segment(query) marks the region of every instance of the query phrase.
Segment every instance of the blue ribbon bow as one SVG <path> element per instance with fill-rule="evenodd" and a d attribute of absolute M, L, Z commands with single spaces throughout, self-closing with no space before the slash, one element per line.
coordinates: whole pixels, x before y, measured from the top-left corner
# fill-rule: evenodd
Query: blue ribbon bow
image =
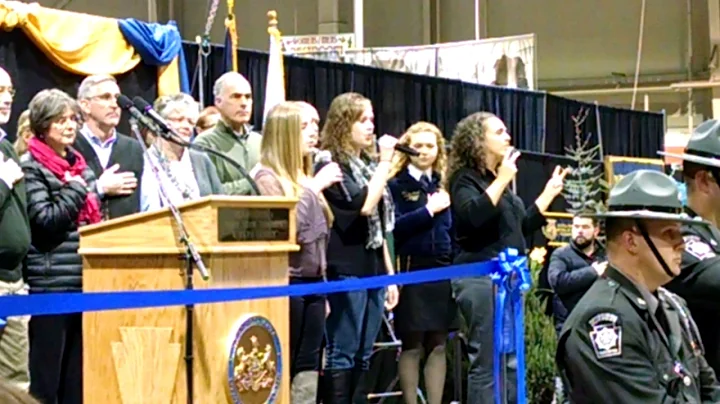
<path fill-rule="evenodd" d="M 505 381 L 503 376 L 505 372 L 501 367 L 503 356 L 515 353 L 517 364 L 516 374 L 517 380 L 517 402 L 521 404 L 526 403 L 524 332 L 524 318 L 523 295 L 531 288 L 532 282 L 527 257 L 519 256 L 517 249 L 508 249 L 498 255 L 496 272 L 491 274 L 491 278 L 496 286 L 494 322 L 494 382 L 495 404 L 501 404 L 503 400 Z"/>

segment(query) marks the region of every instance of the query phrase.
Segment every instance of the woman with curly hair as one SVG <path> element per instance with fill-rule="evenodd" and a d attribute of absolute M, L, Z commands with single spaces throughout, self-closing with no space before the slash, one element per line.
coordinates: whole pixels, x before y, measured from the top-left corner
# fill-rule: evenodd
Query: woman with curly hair
<path fill-rule="evenodd" d="M 563 189 L 563 181 L 569 170 L 558 167 L 533 205 L 526 210 L 522 201 L 509 187 L 517 172 L 516 162 L 521 153 L 511 146 L 511 138 L 503 121 L 491 113 L 477 112 L 461 120 L 455 129 L 449 158 L 448 181 L 455 227 L 455 237 L 458 250 L 454 260 L 456 264 L 487 261 L 497 257 L 499 253 L 508 248 L 517 249 L 521 254 L 526 251 L 525 236 L 540 228 L 545 222 L 543 214 Z M 493 380 L 493 323 L 494 313 L 493 284 L 489 276 L 473 278 L 466 278 L 451 281 L 459 308 L 468 326 L 468 353 L 470 364 L 468 379 L 468 397 L 470 403 L 494 403 Z M 504 390 L 510 403 L 515 402 L 515 358 L 509 358 L 506 376 L 508 383 Z"/>
<path fill-rule="evenodd" d="M 397 219 L 394 232 L 395 249 L 399 263 L 398 271 L 412 271 L 446 266 L 452 263 L 452 253 L 450 201 L 449 194 L 440 186 L 445 173 L 446 159 L 445 143 L 442 133 L 435 125 L 425 122 L 419 122 L 412 125 L 400 139 L 399 143 L 417 150 L 420 154 L 414 158 L 398 152 L 395 156 L 391 173 L 392 179 L 389 184 L 392 191 Z M 399 375 L 405 403 L 417 404 L 420 362 L 425 356 L 424 375 L 425 387 L 429 404 L 441 404 L 444 389 L 446 368 L 445 345 L 449 330 L 457 329 L 457 309 L 453 299 L 450 280 L 429 283 L 403 286 L 395 313 L 395 330 L 402 340 L 402 350 L 399 361 Z"/>
<path fill-rule="evenodd" d="M 397 139 L 387 135 L 378 138 L 379 162 L 371 156 L 375 130 L 373 109 L 369 100 L 357 93 L 345 93 L 336 97 L 331 103 L 321 135 L 321 146 L 331 153 L 332 161 L 339 165 L 343 178 L 341 182 L 327 188 L 323 192 L 335 218 L 331 229 L 327 257 L 327 275 L 329 279 L 353 279 L 394 272 L 386 241 L 386 234 L 393 231 L 395 219 L 392 197 L 387 185 L 391 160 Z M 323 403 L 327 404 L 367 402 L 368 387 L 365 375 L 368 370 L 373 347 L 382 323 L 384 299 L 386 308 L 392 309 L 397 302 L 397 287 L 391 286 L 387 290 L 375 289 L 329 294 L 330 313 L 326 322 L 327 344 Z M 318 164 L 318 169 L 324 166 L 326 162 Z"/>

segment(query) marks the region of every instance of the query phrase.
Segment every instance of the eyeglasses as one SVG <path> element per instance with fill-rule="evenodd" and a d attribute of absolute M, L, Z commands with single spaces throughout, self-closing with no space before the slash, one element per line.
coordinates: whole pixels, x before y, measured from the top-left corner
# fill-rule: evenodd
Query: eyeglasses
<path fill-rule="evenodd" d="M 117 94 L 109 93 L 103 93 L 105 94 L 100 94 L 89 97 L 89 99 L 97 100 L 108 103 L 117 101 L 116 100 L 118 95 Z"/>
<path fill-rule="evenodd" d="M 14 97 L 16 93 L 16 90 L 11 86 L 0 86 L 0 94 L 4 94 L 6 93 L 10 95 L 12 97 Z"/>

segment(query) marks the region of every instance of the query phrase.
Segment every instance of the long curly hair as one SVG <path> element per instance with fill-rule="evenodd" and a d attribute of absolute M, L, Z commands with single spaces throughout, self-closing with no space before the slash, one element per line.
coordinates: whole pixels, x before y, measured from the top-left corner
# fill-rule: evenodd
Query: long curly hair
<path fill-rule="evenodd" d="M 445 146 L 445 140 L 442 133 L 438 127 L 431 123 L 421 121 L 410 126 L 398 141 L 398 144 L 410 146 L 413 134 L 429 132 L 434 134 L 436 138 L 436 142 L 438 150 L 437 156 L 432 168 L 434 172 L 437 172 L 440 176 L 441 184 L 444 179 L 447 162 L 447 154 Z M 389 175 L 390 179 L 406 168 L 411 161 L 407 154 L 395 152 L 393 157 L 391 169 Z"/>
<path fill-rule="evenodd" d="M 446 176 L 448 182 L 456 172 L 462 168 L 468 168 L 478 170 L 484 175 L 488 169 L 485 157 L 485 147 L 486 125 L 489 120 L 498 116 L 488 112 L 476 112 L 462 119 L 455 128 L 451 142 L 451 148 L 448 159 L 448 167 Z"/>
<path fill-rule="evenodd" d="M 326 119 L 320 134 L 320 138 L 321 148 L 331 152 L 333 161 L 342 164 L 347 163 L 349 157 L 352 153 L 353 148 L 352 139 L 352 125 L 361 118 L 364 111 L 370 100 L 358 93 L 348 92 L 339 95 L 333 99 L 329 108 Z M 364 158 L 369 158 L 370 154 L 365 154 Z"/>

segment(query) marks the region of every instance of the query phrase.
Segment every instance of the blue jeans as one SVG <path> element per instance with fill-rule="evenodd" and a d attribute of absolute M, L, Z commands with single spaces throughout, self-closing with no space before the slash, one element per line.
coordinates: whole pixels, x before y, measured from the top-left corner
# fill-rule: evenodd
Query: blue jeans
<path fill-rule="evenodd" d="M 494 377 L 493 373 L 494 357 L 494 294 L 493 283 L 489 276 L 452 280 L 453 291 L 459 308 L 468 326 L 468 356 L 469 362 L 467 398 L 469 404 L 494 404 Z M 516 359 L 514 355 L 508 355 L 505 372 L 507 403 L 512 404 L 516 402 Z"/>
<path fill-rule="evenodd" d="M 347 292 L 331 294 L 328 297 L 331 312 L 326 322 L 327 344 L 326 351 L 326 370 L 346 370 L 351 369 L 368 370 L 374 344 L 381 327 L 384 308 L 385 289 L 370 289 L 363 291 Z M 341 277 L 339 279 L 348 279 L 352 277 Z"/>

